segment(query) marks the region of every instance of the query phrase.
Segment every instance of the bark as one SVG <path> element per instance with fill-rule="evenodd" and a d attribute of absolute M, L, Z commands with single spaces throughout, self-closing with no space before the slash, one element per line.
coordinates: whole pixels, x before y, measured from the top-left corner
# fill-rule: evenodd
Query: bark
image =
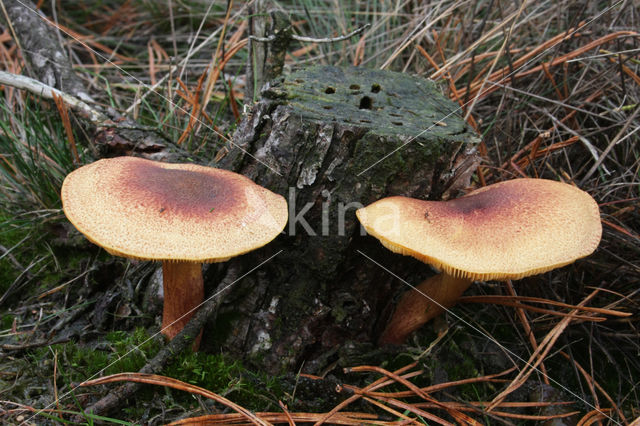
<path fill-rule="evenodd" d="M 457 107 L 442 96 L 432 82 L 402 74 L 354 68 L 314 67 L 295 72 L 263 89 L 263 98 L 242 121 L 234 137 L 235 145 L 221 162 L 221 166 L 245 174 L 261 185 L 288 197 L 290 217 L 286 234 L 256 254 L 236 261 L 257 264 L 259 258 L 281 249 L 283 253 L 264 266 L 262 273 L 247 277 L 229 298 L 222 309 L 215 337 L 207 337 L 230 353 L 247 354 L 270 371 L 297 368 L 304 364 L 304 371 L 317 374 L 349 342 L 369 344 L 376 341 L 393 307 L 393 296 L 405 290 L 401 284 L 359 252 L 369 255 L 402 274 L 420 269 L 423 279 L 428 268 L 416 261 L 391 254 L 374 239 L 362 236 L 354 213 L 356 205 L 365 205 L 387 195 L 404 195 L 425 198 L 441 198 L 446 191 L 455 191 L 474 168 L 476 137 L 454 111 Z"/>
<path fill-rule="evenodd" d="M 267 37 L 274 37 L 271 42 L 261 42 L 250 38 L 248 48 L 247 70 L 245 88 L 245 99 L 247 104 L 257 100 L 260 88 L 266 83 L 276 78 L 282 74 L 286 55 L 291 41 L 292 27 L 288 17 L 280 11 L 276 10 L 271 1 L 267 0 L 255 0 L 249 7 L 249 31 L 250 35 L 260 39 Z M 267 21 L 271 22 L 267 29 Z M 271 19 L 266 19 L 268 14 Z"/>
<path fill-rule="evenodd" d="M 244 96 L 247 104 L 251 103 L 257 97 L 255 87 L 262 87 L 261 82 L 264 83 L 262 74 L 267 48 L 266 44 L 257 42 L 249 38 L 246 71 L 246 76 Z M 254 0 L 248 7 L 249 34 L 258 37 L 265 37 L 267 30 L 267 20 L 265 15 L 269 7 L 267 0 Z"/>
<path fill-rule="evenodd" d="M 45 84 L 56 88 L 84 101 L 91 101 L 91 97 L 86 91 L 84 83 L 73 71 L 68 57 L 59 42 L 52 23 L 47 20 L 30 0 L 3 0 L 4 8 L 11 27 L 17 37 L 24 59 L 28 62 L 30 71 L 35 75 L 32 76 Z"/>
<path fill-rule="evenodd" d="M 61 45 L 54 24 L 38 10 L 32 0 L 2 0 L 0 18 L 9 28 L 16 41 L 27 64 L 27 69 L 33 77 L 47 86 L 57 89 L 86 103 L 93 104 L 93 100 L 86 89 L 83 80 L 74 72 L 67 54 Z M 95 110 L 106 115 L 107 119 L 102 124 L 89 120 L 83 120 L 88 132 L 92 133 L 98 157 L 109 157 L 121 155 L 138 155 L 146 158 L 167 161 L 193 161 L 190 155 L 167 139 L 157 131 L 144 126 L 111 110 L 103 111 L 97 105 L 93 105 Z M 86 115 L 85 111 L 81 111 L 82 115 Z"/>

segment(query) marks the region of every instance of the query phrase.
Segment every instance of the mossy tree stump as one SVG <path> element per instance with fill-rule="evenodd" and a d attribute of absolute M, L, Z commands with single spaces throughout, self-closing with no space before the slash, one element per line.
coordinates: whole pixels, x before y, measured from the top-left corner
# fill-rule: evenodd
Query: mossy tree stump
<path fill-rule="evenodd" d="M 265 86 L 261 101 L 254 105 L 240 124 L 228 153 L 219 165 L 246 175 L 258 183 L 285 196 L 289 201 L 290 221 L 283 235 L 266 247 L 237 261 L 247 270 L 282 249 L 280 254 L 240 282 L 226 301 L 209 336 L 210 344 L 222 344 L 225 351 L 254 355 L 267 369 L 295 368 L 304 362 L 304 371 L 316 373 L 338 356 L 338 350 L 347 342 L 375 342 L 394 306 L 393 297 L 406 290 L 405 286 L 358 252 L 367 253 L 398 273 L 418 271 L 422 278 L 429 274 L 427 267 L 410 259 L 390 254 L 373 238 L 362 236 L 354 209 L 386 196 L 397 195 L 436 199 L 462 185 L 476 166 L 475 148 L 478 138 L 457 113 L 457 106 L 444 97 L 433 82 L 393 72 L 355 68 L 316 66 L 299 71 Z"/>

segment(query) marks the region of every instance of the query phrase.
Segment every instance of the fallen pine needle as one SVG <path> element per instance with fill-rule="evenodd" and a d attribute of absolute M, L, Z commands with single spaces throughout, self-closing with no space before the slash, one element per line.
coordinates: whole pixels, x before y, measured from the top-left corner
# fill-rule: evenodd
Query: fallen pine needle
<path fill-rule="evenodd" d="M 189 392 L 193 394 L 197 394 L 220 403 L 236 411 L 252 422 L 253 424 L 266 426 L 272 424 L 255 415 L 255 414 L 227 399 L 203 388 L 193 385 L 171 378 L 153 374 L 135 373 L 120 373 L 83 382 L 78 386 L 90 386 L 123 381 L 127 381 L 171 387 L 172 388 Z"/>

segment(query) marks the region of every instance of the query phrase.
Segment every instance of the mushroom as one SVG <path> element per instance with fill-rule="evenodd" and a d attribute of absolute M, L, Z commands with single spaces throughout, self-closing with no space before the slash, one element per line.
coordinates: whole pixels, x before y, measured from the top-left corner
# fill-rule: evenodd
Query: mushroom
<path fill-rule="evenodd" d="M 501 182 L 475 190 L 460 198 L 447 201 L 427 201 L 398 196 L 382 199 L 356 212 L 358 218 L 368 233 L 379 239 L 384 246 L 393 252 L 412 256 L 443 271 L 402 296 L 390 321 L 381 336 L 379 343 L 402 344 L 411 332 L 452 306 L 473 281 L 518 279 L 564 266 L 592 253 L 599 244 L 602 231 L 597 203 L 589 194 L 571 185 L 549 180 L 524 178 Z"/>
<path fill-rule="evenodd" d="M 64 180 L 61 192 L 63 209 L 70 222 L 92 242 L 102 247 L 111 254 L 136 259 L 161 261 L 163 270 L 164 306 L 163 311 L 162 332 L 169 340 L 180 332 L 204 297 L 201 263 L 221 262 L 261 247 L 271 241 L 284 229 L 288 215 L 287 203 L 283 197 L 256 184 L 246 177 L 229 171 L 191 164 L 170 164 L 132 157 L 119 157 L 97 161 L 71 172 Z M 193 345 L 197 350 L 200 336 Z"/>

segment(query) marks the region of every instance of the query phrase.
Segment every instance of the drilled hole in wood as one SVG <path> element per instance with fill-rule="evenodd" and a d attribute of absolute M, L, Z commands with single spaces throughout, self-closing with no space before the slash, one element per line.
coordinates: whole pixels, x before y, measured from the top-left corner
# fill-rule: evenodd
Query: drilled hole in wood
<path fill-rule="evenodd" d="M 325 91 L 326 94 L 331 94 L 335 93 L 335 88 L 330 86 L 326 88 Z"/>
<path fill-rule="evenodd" d="M 372 93 L 376 93 L 380 92 L 381 88 L 381 86 L 379 84 L 375 83 L 371 85 L 371 91 Z"/>
<path fill-rule="evenodd" d="M 329 105 L 326 105 L 322 107 L 325 108 L 323 109 L 329 110 L 333 109 L 333 107 Z"/>
<path fill-rule="evenodd" d="M 360 109 L 366 109 L 371 110 L 372 108 L 373 102 L 372 98 L 368 97 L 369 96 L 365 96 L 361 98 L 359 106 Z"/>
<path fill-rule="evenodd" d="M 403 117 L 403 115 L 396 113 L 389 113 L 390 116 L 395 117 Z"/>
<path fill-rule="evenodd" d="M 351 300 L 345 300 L 342 305 L 343 309 L 348 310 L 358 307 L 355 301 Z"/>
<path fill-rule="evenodd" d="M 366 119 L 361 119 L 360 122 L 367 123 L 371 123 L 371 121 Z"/>
<path fill-rule="evenodd" d="M 391 123 L 398 126 L 402 126 L 404 124 L 401 122 L 399 122 L 395 121 L 397 122 L 393 122 Z"/>
<path fill-rule="evenodd" d="M 348 87 L 352 90 L 359 90 L 360 88 L 361 87 L 357 84 L 353 84 Z"/>

